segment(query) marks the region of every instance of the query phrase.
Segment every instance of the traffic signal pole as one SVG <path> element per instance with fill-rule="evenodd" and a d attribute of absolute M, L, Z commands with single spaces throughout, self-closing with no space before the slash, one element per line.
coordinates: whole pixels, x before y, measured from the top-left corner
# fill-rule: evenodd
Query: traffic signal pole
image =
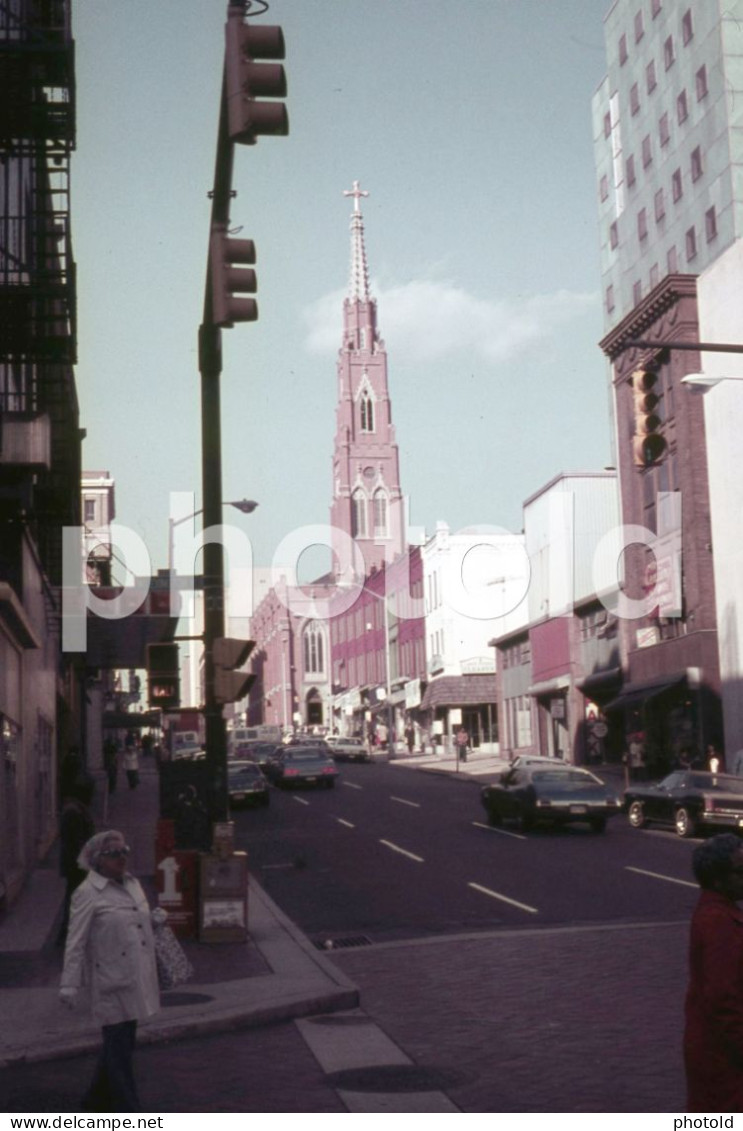
<path fill-rule="evenodd" d="M 231 241 L 225 236 L 229 228 L 234 144 L 254 144 L 259 134 L 286 135 L 289 121 L 283 105 L 260 101 L 260 96 L 285 94 L 285 78 L 280 65 L 255 63 L 257 57 L 283 58 L 283 36 L 279 28 L 245 24 L 245 0 L 232 0 L 227 9 L 226 46 L 223 74 L 213 188 L 203 319 L 198 336 L 198 352 L 201 383 L 203 529 L 221 526 L 223 501 L 222 488 L 220 379 L 222 369 L 221 326 L 231 326 L 234 321 L 254 321 L 258 309 L 252 300 L 236 300 L 228 293 L 215 294 L 215 286 L 236 292 L 256 289 L 252 271 L 226 269 L 224 277 L 215 278 L 214 236 L 217 232 L 227 257 L 232 250 L 237 262 L 250 262 L 246 241 Z M 215 642 L 225 636 L 225 591 L 223 542 L 218 538 L 203 546 L 204 602 L 204 669 L 205 683 L 204 712 L 207 762 L 210 782 L 209 813 L 213 822 L 228 819 L 227 762 L 227 740 L 223 709 L 216 687 Z"/>

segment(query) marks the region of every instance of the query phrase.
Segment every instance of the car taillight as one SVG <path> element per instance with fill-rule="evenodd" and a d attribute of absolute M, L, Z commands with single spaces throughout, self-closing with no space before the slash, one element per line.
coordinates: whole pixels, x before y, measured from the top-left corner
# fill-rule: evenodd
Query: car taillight
<path fill-rule="evenodd" d="M 284 768 L 284 777 L 292 776 L 296 776 L 299 772 L 296 768 Z"/>
<path fill-rule="evenodd" d="M 332 766 L 328 766 L 323 768 L 322 773 L 327 774 L 332 774 L 335 772 L 335 768 Z"/>

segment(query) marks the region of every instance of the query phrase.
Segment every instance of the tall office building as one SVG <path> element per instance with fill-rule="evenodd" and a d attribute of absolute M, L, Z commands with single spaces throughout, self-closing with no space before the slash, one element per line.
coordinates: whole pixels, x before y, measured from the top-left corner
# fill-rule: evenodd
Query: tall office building
<path fill-rule="evenodd" d="M 626 682 L 612 708 L 625 714 L 627 734 L 643 733 L 650 761 L 674 761 L 686 748 L 698 752 L 710 741 L 722 741 L 720 705 L 728 675 L 720 665 L 717 630 L 724 617 L 737 623 L 740 605 L 726 560 L 732 485 L 718 467 L 724 429 L 712 438 L 704 396 L 682 379 L 715 363 L 715 355 L 687 348 L 706 340 L 742 340 L 734 318 L 722 316 L 743 302 L 743 183 L 737 172 L 743 152 L 743 1 L 616 0 L 605 17 L 607 75 L 593 99 L 593 125 L 600 225 L 601 265 L 606 335 L 601 345 L 612 364 L 616 452 L 623 523 L 644 526 L 656 540 L 653 554 L 635 547 L 626 556 L 626 584 L 638 600 L 647 599 L 645 615 L 622 618 Z M 725 743 L 732 742 L 725 720 Z"/>
<path fill-rule="evenodd" d="M 707 0 L 702 4 L 684 0 L 616 0 L 604 20 L 608 73 L 593 99 L 593 132 L 598 183 L 602 278 L 607 329 L 617 324 L 667 275 L 686 273 L 699 275 L 743 234 L 743 183 L 738 172 L 743 154 L 743 0 Z"/>

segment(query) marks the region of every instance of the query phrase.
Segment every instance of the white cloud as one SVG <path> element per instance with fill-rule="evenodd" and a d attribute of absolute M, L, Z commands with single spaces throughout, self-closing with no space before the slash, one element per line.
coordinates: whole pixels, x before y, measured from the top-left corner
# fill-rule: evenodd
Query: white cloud
<path fill-rule="evenodd" d="M 392 286 L 387 289 L 371 288 L 378 302 L 380 329 L 388 347 L 401 360 L 426 361 L 447 356 L 463 350 L 472 351 L 491 361 L 503 362 L 528 347 L 547 343 L 555 332 L 594 307 L 599 300 L 596 294 L 576 293 L 563 290 L 550 294 L 525 296 L 507 300 L 486 300 L 477 298 L 451 283 L 428 280 Z M 305 344 L 308 352 L 318 354 L 335 353 L 341 345 L 343 290 L 320 297 L 305 310 L 304 317 L 308 330 Z"/>

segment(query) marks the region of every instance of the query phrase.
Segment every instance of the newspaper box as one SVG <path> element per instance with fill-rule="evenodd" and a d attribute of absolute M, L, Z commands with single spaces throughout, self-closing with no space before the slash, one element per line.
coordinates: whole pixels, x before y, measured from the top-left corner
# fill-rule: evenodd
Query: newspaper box
<path fill-rule="evenodd" d="M 248 858 L 246 852 L 235 852 L 228 856 L 212 854 L 202 854 L 200 858 L 199 939 L 205 942 L 240 942 L 247 939 Z"/>

